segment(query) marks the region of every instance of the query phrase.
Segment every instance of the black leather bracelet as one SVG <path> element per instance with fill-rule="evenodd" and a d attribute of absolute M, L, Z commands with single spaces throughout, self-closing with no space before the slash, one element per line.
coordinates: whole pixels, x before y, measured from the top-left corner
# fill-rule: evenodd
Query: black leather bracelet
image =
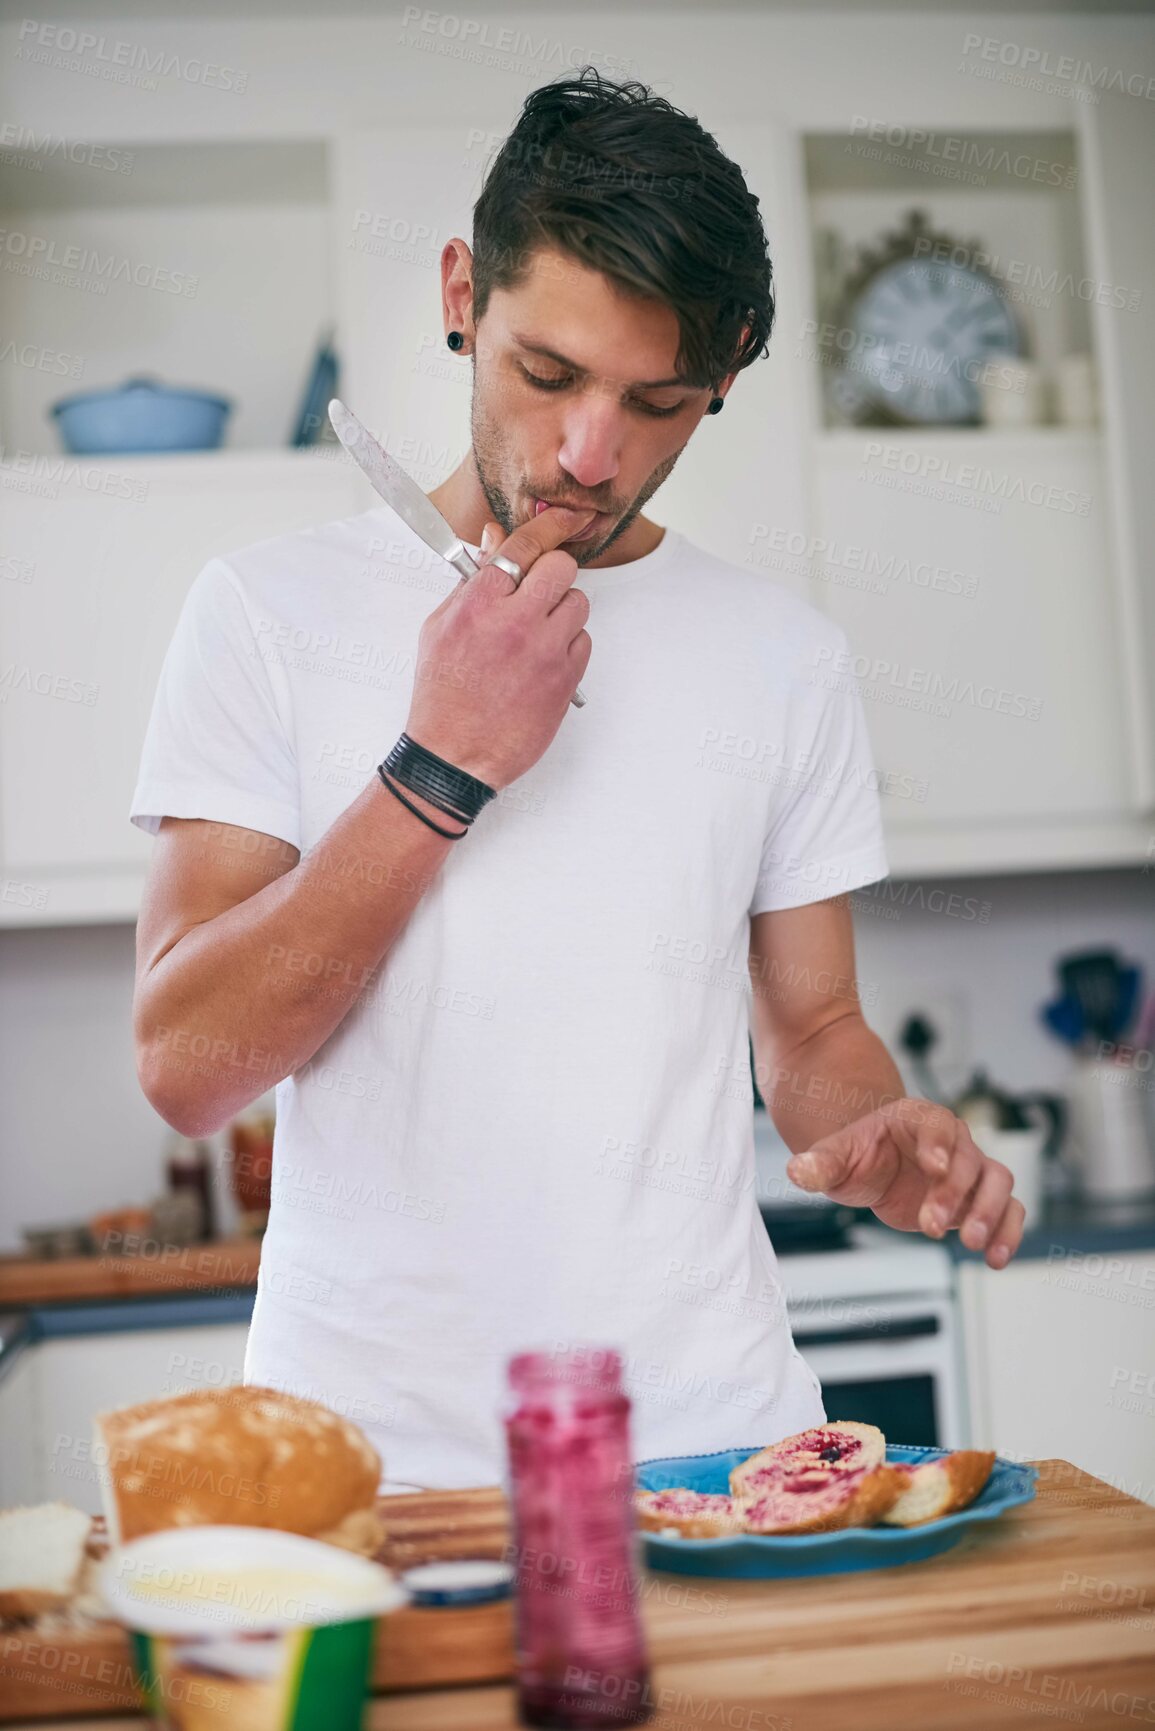
<path fill-rule="evenodd" d="M 472 823 L 485 804 L 496 796 L 496 791 L 484 782 L 445 760 L 403 732 L 384 761 L 383 767 L 397 781 L 465 824 Z"/>
<path fill-rule="evenodd" d="M 450 831 L 437 824 L 404 796 L 385 774 L 384 765 L 380 765 L 377 770 L 383 785 L 389 789 L 401 803 L 424 823 L 439 834 L 450 839 L 461 839 L 468 831 L 468 825 L 459 832 Z"/>

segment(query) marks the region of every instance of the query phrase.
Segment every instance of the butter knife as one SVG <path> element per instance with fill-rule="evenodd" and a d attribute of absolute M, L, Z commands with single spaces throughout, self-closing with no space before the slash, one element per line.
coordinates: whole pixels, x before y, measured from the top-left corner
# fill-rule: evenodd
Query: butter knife
<path fill-rule="evenodd" d="M 410 476 L 384 449 L 340 399 L 333 397 L 328 406 L 329 419 L 338 439 L 377 492 L 425 544 L 443 558 L 464 578 L 475 575 L 479 567 L 468 547 Z M 584 706 L 587 698 L 578 686 L 570 701 L 576 707 Z"/>

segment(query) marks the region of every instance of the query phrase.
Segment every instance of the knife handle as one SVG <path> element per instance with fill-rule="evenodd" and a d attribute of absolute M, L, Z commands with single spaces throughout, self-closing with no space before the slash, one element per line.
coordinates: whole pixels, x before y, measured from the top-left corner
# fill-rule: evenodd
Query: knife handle
<path fill-rule="evenodd" d="M 459 540 L 445 556 L 449 564 L 465 579 L 477 574 L 479 567 L 465 543 Z M 570 700 L 574 707 L 583 707 L 587 700 L 579 684 Z"/>

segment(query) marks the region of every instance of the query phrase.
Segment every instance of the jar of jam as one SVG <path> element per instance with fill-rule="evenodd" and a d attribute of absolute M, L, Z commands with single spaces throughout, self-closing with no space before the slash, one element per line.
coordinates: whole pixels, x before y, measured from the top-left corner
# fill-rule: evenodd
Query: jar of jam
<path fill-rule="evenodd" d="M 621 1355 L 610 1349 L 579 1347 L 556 1352 L 528 1352 L 514 1356 L 508 1365 L 509 1400 L 504 1414 L 508 1446 L 516 1602 L 516 1647 L 519 1715 L 523 1724 L 572 1731 L 601 1726 L 640 1724 L 652 1715 L 648 1665 L 636 1587 L 640 1543 L 633 1508 L 633 1473 L 629 1434 L 629 1400 L 621 1384 Z"/>

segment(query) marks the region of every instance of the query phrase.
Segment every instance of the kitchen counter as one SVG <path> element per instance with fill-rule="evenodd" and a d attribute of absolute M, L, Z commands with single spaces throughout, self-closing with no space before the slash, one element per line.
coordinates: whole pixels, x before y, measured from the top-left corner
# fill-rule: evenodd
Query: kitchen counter
<path fill-rule="evenodd" d="M 1102 1203 L 1074 1200 L 1054 1201 L 1044 1212 L 1040 1220 L 1026 1231 L 1016 1259 L 1057 1259 L 1076 1254 L 1104 1256 L 1155 1248 L 1155 1196 L 1142 1201 Z M 982 1252 L 971 1251 L 961 1244 L 957 1232 L 951 1232 L 945 1241 L 955 1260 L 981 1260 Z"/>
<path fill-rule="evenodd" d="M 721 1725 L 748 1731 L 863 1731 L 1021 1731 L 1036 1715 L 1093 1728 L 1155 1722 L 1155 1511 L 1061 1461 L 1041 1462 L 1036 1500 L 969 1536 L 954 1550 L 925 1563 L 884 1570 L 779 1582 L 726 1581 L 646 1571 L 641 1584 L 651 1660 L 655 1731 Z M 509 1682 L 411 1691 L 374 1698 L 365 1719 L 371 1731 L 516 1731 L 515 1691 Z M 109 1731 L 142 1731 L 140 1715 L 20 1721 L 27 1731 L 75 1731 L 80 1724 Z"/>
<path fill-rule="evenodd" d="M 1015 1260 L 1057 1259 L 1072 1253 L 1108 1256 L 1126 1251 L 1155 1250 L 1155 1197 L 1141 1201 L 1094 1203 L 1072 1199 L 1052 1202 L 1040 1219 L 1026 1230 Z M 930 1242 L 920 1235 L 902 1232 L 884 1225 L 868 1210 L 862 1210 L 859 1219 L 886 1235 L 892 1244 Z M 957 1231 L 952 1229 L 940 1243 L 954 1261 L 982 1261 L 984 1252 L 968 1250 L 961 1242 Z"/>
<path fill-rule="evenodd" d="M 261 1251 L 261 1239 L 240 1237 L 181 1248 L 155 1245 L 138 1255 L 98 1255 L 41 1259 L 9 1255 L 0 1256 L 0 1309 L 9 1310 L 46 1303 L 139 1296 L 191 1291 L 233 1290 L 255 1286 Z"/>
<path fill-rule="evenodd" d="M 152 1255 L 105 1255 L 52 1259 L 0 1255 L 0 1312 L 79 1301 L 126 1300 L 189 1293 L 232 1293 L 255 1288 L 262 1240 L 236 1237 L 181 1250 L 165 1248 Z M 1071 1200 L 1053 1203 L 1040 1222 L 1026 1231 L 1018 1259 L 1044 1258 L 1070 1252 L 1108 1255 L 1119 1251 L 1155 1248 L 1155 1199 L 1140 1202 L 1096 1204 Z M 877 1232 L 879 1245 L 928 1246 L 928 1239 L 884 1227 L 870 1211 L 862 1210 L 859 1219 Z M 967 1250 L 952 1231 L 941 1245 L 956 1260 L 981 1259 L 981 1253 Z M 792 1246 L 784 1242 L 778 1253 L 785 1258 L 792 1257 Z"/>

